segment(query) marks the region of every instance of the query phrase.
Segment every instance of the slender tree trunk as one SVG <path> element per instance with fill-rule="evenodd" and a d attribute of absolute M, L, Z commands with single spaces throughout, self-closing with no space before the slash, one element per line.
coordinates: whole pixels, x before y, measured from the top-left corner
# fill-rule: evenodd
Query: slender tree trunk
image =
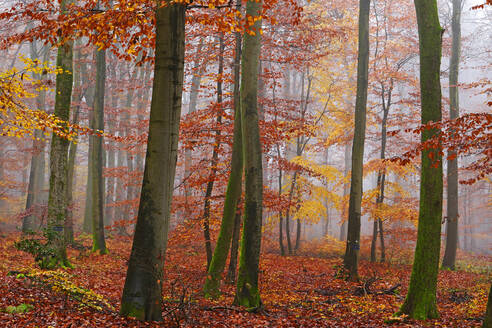
<path fill-rule="evenodd" d="M 185 6 L 181 4 L 165 2 L 166 6 L 159 6 L 156 10 L 156 41 L 154 77 L 149 129 L 149 133 L 140 203 L 126 279 L 122 297 L 120 313 L 125 316 L 131 316 L 141 320 L 162 320 L 162 288 L 163 268 L 166 250 L 172 198 L 176 166 L 184 70 Z"/>
<path fill-rule="evenodd" d="M 93 173 L 92 170 L 93 166 L 89 164 L 92 157 L 93 147 L 92 143 L 93 139 L 89 137 L 88 156 L 88 171 L 86 189 L 86 199 L 84 212 L 83 231 L 86 233 L 92 233 L 92 183 L 93 179 L 92 177 Z M 89 85 L 85 93 L 86 104 L 89 106 L 92 106 L 94 102 L 95 89 L 88 70 L 86 62 L 81 61 L 80 66 L 80 72 L 82 79 L 84 85 Z M 89 124 L 92 120 L 93 110 L 89 111 Z"/>
<path fill-rule="evenodd" d="M 456 152 L 450 151 L 448 155 L 456 157 L 453 159 L 448 159 L 447 168 L 447 213 L 446 246 L 442 264 L 443 267 L 454 271 L 455 267 L 456 254 L 458 243 L 458 222 L 459 212 L 458 205 L 459 201 L 458 196 L 458 165 Z M 453 0 L 452 33 L 452 44 L 449 75 L 449 83 L 450 87 L 449 91 L 450 105 L 450 119 L 455 119 L 459 117 L 459 101 L 458 80 L 461 45 L 461 26 L 460 22 L 461 16 L 461 6 L 462 0 Z"/>
<path fill-rule="evenodd" d="M 357 75 L 357 90 L 355 110 L 355 126 L 353 143 L 352 148 L 352 159 L 351 182 L 349 204 L 347 241 L 344 259 L 344 267 L 349 271 L 349 280 L 358 280 L 358 266 L 360 243 L 360 230 L 361 204 L 363 188 L 363 167 L 366 115 L 368 76 L 369 46 L 369 22 L 370 0 L 360 0 L 359 23 L 359 49 Z"/>
<path fill-rule="evenodd" d="M 400 309 L 400 313 L 408 315 L 413 318 L 421 320 L 438 317 L 436 302 L 436 292 L 441 238 L 442 202 L 442 191 L 443 187 L 442 174 L 442 157 L 439 153 L 439 149 L 422 150 L 421 161 L 420 198 L 417 242 L 408 293 L 404 302 Z M 418 27 L 420 56 L 421 119 L 423 125 L 431 121 L 436 122 L 441 121 L 441 96 L 440 77 L 441 43 L 442 30 L 438 19 L 437 1 L 421 0 L 415 0 Z M 439 133 L 437 129 L 424 129 L 421 136 L 422 143 Z"/>
<path fill-rule="evenodd" d="M 92 252 L 99 251 L 101 255 L 107 253 L 104 231 L 104 213 L 105 183 L 103 175 L 104 161 L 103 137 L 102 134 L 104 130 L 104 102 L 106 74 L 106 50 L 96 50 L 95 54 L 96 60 L 96 85 L 94 99 L 92 121 L 91 125 L 94 130 L 91 136 L 93 148 L 92 157 L 90 160 L 90 165 L 93 166 L 92 171 L 92 221 L 93 243 Z"/>
<path fill-rule="evenodd" d="M 371 255 L 370 261 L 373 263 L 377 262 L 376 261 L 376 247 L 378 232 L 378 222 L 377 218 L 374 218 L 373 223 L 373 232 L 371 242 Z"/>
<path fill-rule="evenodd" d="M 205 62 L 200 65 L 200 61 L 199 57 L 201 53 L 204 41 L 204 38 L 200 38 L 196 53 L 195 58 L 193 69 L 193 74 L 191 83 L 190 96 L 190 100 L 187 114 L 190 114 L 196 111 L 197 105 L 197 101 L 199 93 L 201 81 L 202 76 L 205 70 Z M 188 179 L 191 174 L 192 160 L 192 149 L 185 149 L 185 160 L 184 179 Z M 191 191 L 189 185 L 189 183 L 185 183 L 184 187 L 185 189 L 185 217 L 190 219 L 191 215 L 190 203 Z"/>
<path fill-rule="evenodd" d="M 211 262 L 209 266 L 207 279 L 204 288 L 205 296 L 216 298 L 219 294 L 219 288 L 221 277 L 225 267 L 227 256 L 232 239 L 232 244 L 229 271 L 229 281 L 235 280 L 238 238 L 240 226 L 240 217 L 237 210 L 242 188 L 243 163 L 242 146 L 242 132 L 240 100 L 240 88 L 239 84 L 240 74 L 241 42 L 241 34 L 235 33 L 236 42 L 234 68 L 234 108 L 235 112 L 234 121 L 233 144 L 231 159 L 231 169 L 228 182 L 224 204 L 224 208 L 221 226 L 217 242 Z M 221 38 L 221 55 L 223 50 L 223 41 Z"/>
<path fill-rule="evenodd" d="M 66 211 L 67 165 L 68 147 L 69 143 L 68 140 L 57 135 L 52 135 L 50 158 L 50 180 L 48 206 L 48 242 L 56 251 L 55 257 L 48 259 L 48 267 L 65 266 L 70 265 L 67 258 L 65 240 L 63 230 Z M 72 71 L 73 41 L 69 40 L 61 44 L 58 49 L 57 58 L 57 66 L 63 70 L 63 73 L 57 74 L 56 79 L 55 106 L 54 115 L 65 122 L 69 120 L 73 78 Z M 61 12 L 65 12 L 68 1 L 62 0 L 61 5 Z"/>
<path fill-rule="evenodd" d="M 253 24 L 254 34 L 244 33 L 244 43 L 242 56 L 241 95 L 241 106 L 244 166 L 245 172 L 245 186 L 244 219 L 236 294 L 234 303 L 250 308 L 257 308 L 261 306 L 260 295 L 258 285 L 259 263 L 261 240 L 263 192 L 262 161 L 262 150 L 260 138 L 257 100 L 258 92 L 258 66 L 261 47 L 261 36 L 260 32 L 261 26 L 261 18 Z M 246 6 L 246 15 L 253 17 L 260 17 L 262 9 L 262 1 L 248 0 Z"/>
<path fill-rule="evenodd" d="M 37 230 L 36 223 L 39 224 L 40 218 L 36 215 L 39 211 L 35 208 L 42 202 L 42 192 L 45 175 L 45 157 L 44 159 L 46 142 L 44 139 L 42 131 L 36 130 L 34 133 L 33 150 L 30 171 L 26 204 L 26 210 L 33 210 L 34 213 L 32 213 L 24 217 L 22 225 L 22 232 L 25 233 L 29 231 Z M 41 90 L 36 98 L 36 106 L 38 110 L 45 110 L 46 92 L 47 91 Z M 31 43 L 30 52 L 30 56 L 32 60 L 38 59 L 39 55 L 35 40 Z M 45 62 L 49 60 L 49 50 L 43 48 L 45 52 L 42 61 Z M 33 74 L 33 78 L 38 80 L 43 78 L 38 74 Z"/>
<path fill-rule="evenodd" d="M 348 142 L 345 146 L 344 157 L 344 176 L 347 177 L 351 169 L 351 148 L 349 143 Z M 342 241 L 346 241 L 347 239 L 347 220 L 344 220 L 341 225 L 340 228 L 340 233 L 339 240 Z M 344 184 L 343 194 L 344 200 L 349 194 L 349 189 L 350 191 L 348 184 Z M 343 217 L 347 217 L 348 219 L 348 211 L 347 207 L 344 206 L 342 213 Z"/>
<path fill-rule="evenodd" d="M 211 162 L 211 168 L 208 180 L 205 196 L 203 221 L 204 229 L 205 245 L 207 260 L 207 272 L 209 268 L 212 258 L 212 250 L 210 232 L 209 223 L 210 225 L 210 197 L 212 196 L 214 184 L 216 178 L 218 158 L 220 147 L 220 126 L 222 122 L 222 108 L 220 108 L 217 113 L 216 123 L 217 127 Z M 224 42 L 222 33 L 219 37 L 219 52 L 218 75 L 219 77 L 217 83 L 217 106 L 222 107 L 222 85 L 223 63 Z"/>

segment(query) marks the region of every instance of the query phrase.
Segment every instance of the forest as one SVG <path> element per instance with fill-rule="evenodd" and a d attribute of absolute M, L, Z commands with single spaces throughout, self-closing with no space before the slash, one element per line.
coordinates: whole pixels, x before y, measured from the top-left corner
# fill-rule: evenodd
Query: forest
<path fill-rule="evenodd" d="M 0 0 L 0 192 L 0 327 L 492 327 L 492 0 Z"/>

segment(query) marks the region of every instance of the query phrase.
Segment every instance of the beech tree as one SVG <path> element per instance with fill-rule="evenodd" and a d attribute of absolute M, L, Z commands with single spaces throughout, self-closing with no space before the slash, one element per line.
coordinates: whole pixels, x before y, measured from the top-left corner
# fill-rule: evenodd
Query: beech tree
<path fill-rule="evenodd" d="M 447 166 L 447 207 L 446 230 L 446 246 L 442 264 L 442 268 L 455 269 L 456 252 L 458 243 L 458 226 L 459 212 L 458 205 L 459 201 L 458 196 L 458 162 L 455 151 L 450 151 L 448 155 Z M 458 82 L 461 46 L 461 12 L 462 0 L 453 0 L 452 5 L 453 9 L 451 26 L 452 38 L 451 54 L 449 72 L 449 87 L 450 109 L 450 119 L 456 119 L 459 115 L 459 95 Z"/>
<path fill-rule="evenodd" d="M 357 87 L 355 111 L 355 128 L 352 149 L 351 179 L 348 218 L 348 224 L 346 248 L 344 259 L 344 266 L 349 272 L 349 280 L 358 280 L 358 263 L 360 244 L 360 228 L 361 206 L 363 187 L 363 167 L 366 115 L 367 94 L 368 80 L 369 46 L 369 24 L 370 0 L 361 0 L 359 12 L 359 48 L 357 74 Z"/>
<path fill-rule="evenodd" d="M 130 258 L 122 297 L 120 313 L 126 316 L 132 316 L 142 320 L 162 320 L 162 278 L 170 216 L 170 211 L 176 165 L 184 65 L 185 13 L 185 5 L 181 3 L 172 3 L 168 1 L 159 1 L 155 10 L 156 30 L 154 75 L 148 141 L 140 202 Z"/>
<path fill-rule="evenodd" d="M 417 241 L 409 288 L 406 298 L 400 309 L 399 314 L 406 314 L 413 318 L 421 320 L 438 317 L 436 298 L 437 278 L 439 267 L 440 241 L 442 213 L 442 192 L 443 187 L 442 156 L 439 149 L 430 148 L 422 151 L 421 156 L 420 195 Z M 418 27 L 420 58 L 421 119 L 421 124 L 441 121 L 441 95 L 440 74 L 442 30 L 439 21 L 437 6 L 437 1 L 415 0 L 415 4 Z M 424 142 L 439 133 L 439 128 L 424 129 L 421 133 L 421 142 Z"/>
<path fill-rule="evenodd" d="M 262 1 L 248 0 L 246 6 L 246 16 L 255 17 L 255 22 L 244 35 L 241 63 L 241 89 L 240 93 L 241 105 L 241 118 L 244 166 L 245 174 L 244 222 L 241 240 L 239 267 L 235 303 L 250 308 L 257 308 L 261 306 L 261 302 L 258 284 L 259 264 L 261 240 L 263 196 L 262 151 L 259 129 L 258 110 L 258 68 L 261 45 L 261 19 Z"/>
<path fill-rule="evenodd" d="M 48 242 L 55 250 L 55 255 L 48 260 L 47 267 L 65 266 L 69 265 L 66 253 L 66 244 L 63 230 L 66 213 L 67 165 L 69 140 L 54 133 L 51 140 L 50 161 L 50 180 L 48 204 Z M 60 38 L 61 45 L 58 48 L 56 64 L 63 71 L 56 76 L 56 85 L 55 106 L 54 115 L 65 122 L 69 120 L 72 90 L 73 76 L 72 72 L 73 40 Z M 60 10 L 63 14 L 70 2 L 69 0 L 62 0 L 60 6 Z"/>

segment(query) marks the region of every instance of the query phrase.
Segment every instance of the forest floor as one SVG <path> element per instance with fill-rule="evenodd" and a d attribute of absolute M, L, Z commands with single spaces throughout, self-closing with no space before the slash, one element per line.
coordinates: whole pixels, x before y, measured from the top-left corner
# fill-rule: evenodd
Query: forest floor
<path fill-rule="evenodd" d="M 248 327 L 456 327 L 479 327 L 485 310 L 490 279 L 491 258 L 476 258 L 468 264 L 465 271 L 440 271 L 437 298 L 440 315 L 439 319 L 422 322 L 404 318 L 391 324 L 386 321 L 396 312 L 407 290 L 411 267 L 407 265 L 372 264 L 361 260 L 360 270 L 361 282 L 356 284 L 335 277 L 342 263 L 339 257 L 328 258 L 301 256 L 282 257 L 272 252 L 263 252 L 261 260 L 260 292 L 265 309 L 258 313 L 251 313 L 232 305 L 235 287 L 227 284 L 222 287 L 223 296 L 218 301 L 204 300 L 201 290 L 205 277 L 205 257 L 202 247 L 197 243 L 183 242 L 177 237 L 171 238 L 166 260 L 163 297 L 164 322 L 141 323 L 133 319 L 120 317 L 117 312 L 126 275 L 126 265 L 131 246 L 131 238 L 117 237 L 108 239 L 109 255 L 90 254 L 91 251 L 69 250 L 69 258 L 75 268 L 55 273 L 45 273 L 36 269 L 31 255 L 15 250 L 14 243 L 19 234 L 0 237 L 0 326 L 7 327 Z M 90 238 L 86 236 L 78 240 L 90 247 Z M 389 290 L 401 283 L 394 294 Z"/>

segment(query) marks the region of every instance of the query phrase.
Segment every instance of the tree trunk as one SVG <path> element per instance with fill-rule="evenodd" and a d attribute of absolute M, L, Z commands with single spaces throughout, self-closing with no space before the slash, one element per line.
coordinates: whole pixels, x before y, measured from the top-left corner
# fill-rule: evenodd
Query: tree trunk
<path fill-rule="evenodd" d="M 131 254 L 120 309 L 122 315 L 135 317 L 140 320 L 162 320 L 162 288 L 163 268 L 166 250 L 177 155 L 184 68 L 185 5 L 167 2 L 165 6 L 161 6 L 156 9 L 156 43 L 154 77 L 149 129 L 149 133 L 141 195 Z"/>
<path fill-rule="evenodd" d="M 96 60 L 96 85 L 94 99 L 92 120 L 91 125 L 94 131 L 91 136 L 93 148 L 92 157 L 90 160 L 90 166 L 92 166 L 92 223 L 93 241 L 92 252 L 99 251 L 101 255 L 107 253 L 104 231 L 104 209 L 105 183 L 103 175 L 104 161 L 103 137 L 102 134 L 104 130 L 104 102 L 106 74 L 106 50 L 96 50 L 95 54 Z"/>
<path fill-rule="evenodd" d="M 196 111 L 197 105 L 197 101 L 200 88 L 201 80 L 203 74 L 205 70 L 205 63 L 200 64 L 199 56 L 201 55 L 202 48 L 203 46 L 204 38 L 200 38 L 197 50 L 193 68 L 193 74 L 191 83 L 190 96 L 190 100 L 187 114 L 190 114 Z M 191 174 L 192 158 L 192 149 L 185 149 L 185 158 L 184 179 L 188 179 Z M 185 192 L 185 218 L 191 218 L 190 201 L 191 191 L 188 183 L 187 182 L 184 184 Z"/>
<path fill-rule="evenodd" d="M 235 34 L 236 42 L 234 68 L 234 122 L 233 143 L 231 159 L 231 168 L 225 197 L 223 214 L 221 226 L 218 238 L 212 259 L 209 266 L 207 279 L 205 283 L 204 290 L 205 296 L 216 298 L 219 294 L 219 288 L 221 277 L 225 267 L 227 257 L 231 243 L 233 237 L 229 270 L 229 281 L 235 280 L 238 238 L 240 226 L 240 214 L 238 214 L 238 204 L 241 196 L 243 168 L 241 114 L 239 81 L 240 77 L 241 35 L 236 32 Z M 221 36 L 221 55 L 223 48 Z M 233 236 L 236 236 L 235 241 Z"/>
<path fill-rule="evenodd" d="M 260 32 L 262 19 L 258 19 L 253 26 L 254 33 L 244 33 L 244 43 L 242 57 L 241 94 L 241 106 L 244 166 L 245 172 L 245 187 L 244 218 L 236 296 L 235 303 L 249 308 L 257 308 L 261 306 L 260 295 L 258 285 L 259 263 L 261 240 L 263 192 L 262 161 L 262 150 L 260 138 L 257 98 L 258 94 L 258 66 L 261 47 L 261 36 Z M 262 2 L 249 0 L 246 5 L 246 15 L 253 17 L 260 17 L 262 9 Z"/>
<path fill-rule="evenodd" d="M 489 292 L 489 293 L 486 311 L 483 323 L 482 328 L 492 328 L 492 285 Z"/>
<path fill-rule="evenodd" d="M 216 178 L 218 158 L 220 147 L 220 126 L 222 122 L 222 85 L 223 63 L 224 42 L 222 33 L 219 37 L 219 57 L 218 70 L 217 93 L 217 104 L 219 108 L 217 113 L 216 122 L 216 133 L 211 162 L 211 167 L 205 195 L 203 221 L 206 253 L 207 259 L 207 272 L 209 268 L 212 258 L 212 250 L 209 225 L 210 223 L 210 198 L 212 195 L 214 183 Z"/>
<path fill-rule="evenodd" d="M 344 157 L 344 176 L 347 177 L 351 169 L 351 148 L 349 143 L 348 142 L 345 146 Z M 347 220 L 344 220 L 341 225 L 340 228 L 340 233 L 339 240 L 342 241 L 346 241 L 347 239 Z M 344 186 L 343 190 L 343 194 L 344 200 L 349 194 L 349 188 L 347 183 L 345 183 Z M 345 205 L 342 211 L 342 216 L 348 218 L 348 210 L 346 206 Z"/>
<path fill-rule="evenodd" d="M 419 217 L 416 249 L 408 293 L 404 302 L 400 309 L 400 313 L 408 315 L 413 318 L 420 320 L 438 317 L 436 302 L 436 292 L 439 263 L 442 211 L 442 191 L 443 187 L 442 174 L 442 157 L 439 153 L 439 149 L 422 150 L 421 159 L 421 171 Z M 441 41 L 442 30 L 439 21 L 436 1 L 420 0 L 415 0 L 418 27 L 420 56 L 421 119 L 422 125 L 431 121 L 436 122 L 441 121 L 441 96 L 440 79 Z M 422 143 L 439 133 L 437 129 L 424 129 L 421 136 Z"/>
<path fill-rule="evenodd" d="M 455 151 L 450 151 L 448 156 L 454 156 L 454 159 L 448 159 L 447 168 L 447 214 L 446 245 L 442 265 L 443 268 L 454 270 L 455 268 L 456 253 L 458 244 L 458 220 L 459 212 L 458 205 L 459 201 L 458 196 L 458 168 L 457 155 Z M 461 16 L 461 6 L 462 0 L 453 0 L 452 33 L 452 44 L 449 74 L 449 83 L 450 87 L 449 91 L 450 105 L 450 119 L 455 119 L 459 117 L 459 103 L 458 80 L 461 45 L 461 26 L 460 22 Z"/>
<path fill-rule="evenodd" d="M 67 258 L 65 240 L 63 230 L 66 211 L 67 165 L 68 147 L 69 143 L 68 140 L 53 133 L 52 138 L 50 156 L 50 177 L 48 207 L 48 244 L 54 248 L 56 253 L 53 257 L 49 259 L 47 264 L 49 267 L 64 266 L 70 265 Z M 57 56 L 57 67 L 63 69 L 63 73 L 57 74 L 56 79 L 55 106 L 54 115 L 65 122 L 69 121 L 71 99 L 73 78 L 72 71 L 73 41 L 69 40 L 59 45 Z M 65 12 L 68 1 L 62 0 L 61 5 L 61 12 Z"/>
<path fill-rule="evenodd" d="M 355 110 L 355 126 L 352 150 L 352 164 L 348 219 L 348 230 L 347 235 L 346 250 L 344 258 L 344 267 L 349 271 L 349 280 L 358 280 L 358 264 L 360 244 L 360 234 L 361 204 L 363 188 L 363 168 L 364 148 L 366 121 L 367 88 L 368 84 L 369 37 L 369 22 L 370 0 L 360 0 L 359 25 L 359 46 L 357 77 L 357 90 Z"/>
<path fill-rule="evenodd" d="M 228 284 L 234 284 L 236 281 L 237 263 L 237 259 L 239 244 L 239 240 L 241 228 L 241 213 L 238 207 L 237 209 L 234 221 L 234 226 L 232 234 L 232 238 L 230 254 L 230 259 L 227 277 L 226 280 Z"/>
<path fill-rule="evenodd" d="M 33 150 L 30 171 L 26 204 L 26 210 L 33 210 L 33 213 L 30 214 L 23 218 L 22 227 L 22 232 L 25 233 L 29 231 L 37 230 L 36 223 L 40 224 L 39 220 L 37 207 L 42 201 L 42 191 L 44 182 L 45 168 L 45 150 L 46 142 L 44 139 L 42 131 L 38 130 L 34 131 Z M 45 110 L 46 92 L 45 90 L 40 90 L 38 95 L 36 98 L 36 107 L 40 110 Z M 39 55 L 35 40 L 31 42 L 30 52 L 30 56 L 32 60 L 38 59 Z M 49 60 L 49 51 L 47 47 L 42 47 L 45 52 L 42 61 L 45 62 Z M 33 79 L 42 79 L 42 77 L 38 74 L 33 74 Z"/>

